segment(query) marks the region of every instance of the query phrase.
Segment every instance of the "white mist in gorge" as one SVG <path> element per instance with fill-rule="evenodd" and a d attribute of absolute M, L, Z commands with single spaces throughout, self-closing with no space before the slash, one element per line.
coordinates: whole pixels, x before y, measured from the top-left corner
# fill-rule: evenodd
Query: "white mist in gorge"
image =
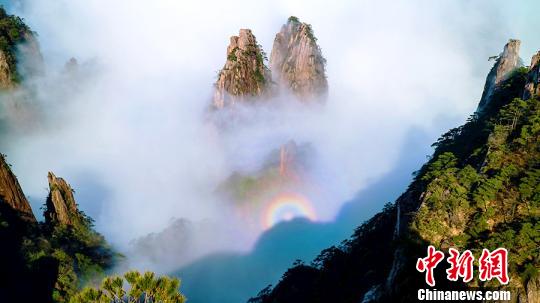
<path fill-rule="evenodd" d="M 319 221 L 334 220 L 344 202 L 397 166 L 407 136 L 415 129 L 429 134 L 422 144 L 429 146 L 443 131 L 460 123 L 476 107 L 485 73 L 491 65 L 487 58 L 498 53 L 500 46 L 510 37 L 519 38 L 521 28 L 513 26 L 502 1 L 449 1 L 433 3 L 424 1 L 346 1 L 330 5 L 322 1 L 200 1 L 196 2 L 123 0 L 113 1 L 49 1 L 29 0 L 19 2 L 12 7 L 38 34 L 47 69 L 46 76 L 33 84 L 39 114 L 31 127 L 7 135 L 8 141 L 2 143 L 2 152 L 7 154 L 36 210 L 46 197 L 46 173 L 51 170 L 65 178 L 73 185 L 80 208 L 95 219 L 96 228 L 123 251 L 133 251 L 132 240 L 165 230 L 171 224 L 186 226 L 186 245 L 179 246 L 180 253 L 157 269 L 166 271 L 216 251 L 249 250 L 264 228 L 245 224 L 236 218 L 232 207 L 223 201 L 215 189 L 234 172 L 240 170 L 256 170 L 266 156 L 288 140 L 311 144 L 316 152 L 313 172 L 322 196 L 311 200 Z M 233 130 L 224 132 L 208 121 L 207 115 L 217 71 L 224 65 L 229 37 L 237 34 L 240 28 L 250 28 L 268 55 L 275 35 L 291 14 L 311 24 L 327 62 L 329 96 L 325 106 L 310 108 L 299 105 L 292 95 L 278 98 L 277 105 L 245 110 L 248 122 L 236 124 Z M 63 66 L 73 56 L 79 62 L 76 74 L 65 73 Z M 539 41 L 524 41 L 523 58 L 529 58 Z M 152 245 L 168 247 L 171 237 L 153 237 Z M 144 265 L 157 266 L 161 259 L 137 261 Z M 173 218 L 189 220 L 184 225 Z"/>

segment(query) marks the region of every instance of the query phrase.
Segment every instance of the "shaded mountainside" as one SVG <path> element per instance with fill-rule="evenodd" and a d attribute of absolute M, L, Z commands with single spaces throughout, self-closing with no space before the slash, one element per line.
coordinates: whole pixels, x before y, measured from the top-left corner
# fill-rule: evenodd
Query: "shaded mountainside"
<path fill-rule="evenodd" d="M 0 242 L 2 246 L 0 253 L 0 290 L 2 302 L 67 302 L 83 284 L 102 275 L 105 270 L 112 267 L 117 255 L 111 249 L 102 236 L 93 230 L 92 219 L 78 210 L 72 189 L 64 180 L 49 172 L 49 194 L 44 207 L 45 222 L 38 222 L 18 181 L 4 155 L 0 155 Z M 3 118 L 16 120 L 17 115 L 23 110 L 18 102 L 22 101 L 12 94 L 21 84 L 22 79 L 41 74 L 43 63 L 35 33 L 17 16 L 9 15 L 0 6 L 0 89 L 3 94 L 0 108 Z M 6 121 L 0 121 L 0 133 L 3 125 Z"/>
<path fill-rule="evenodd" d="M 415 175 L 414 180 L 394 204 L 389 204 L 378 214 L 357 228 L 352 237 L 339 246 L 326 249 L 310 264 L 299 263 L 287 271 L 276 286 L 264 289 L 251 302 L 416 302 L 418 289 L 427 287 L 423 274 L 415 270 L 416 259 L 426 257 L 426 247 L 430 244 L 447 253 L 450 246 L 462 251 L 469 248 L 478 260 L 483 247 L 492 250 L 502 246 L 509 250 L 509 263 L 510 283 L 502 287 L 497 280 L 486 282 L 479 281 L 476 267 L 473 281 L 465 285 L 459 282 L 450 282 L 446 279 L 445 266 L 436 267 L 435 276 L 438 289 L 494 288 L 511 289 L 513 302 L 540 302 L 540 105 L 538 93 L 538 55 L 529 68 L 514 66 L 504 70 L 501 80 L 485 88 L 492 90 L 486 103 L 465 124 L 446 133 L 436 142 L 433 156 Z M 505 52 L 520 43 L 512 39 L 505 48 Z M 503 56 L 494 65 L 500 66 Z"/>
<path fill-rule="evenodd" d="M 21 218 L 27 219 L 33 222 L 37 221 L 34 216 L 30 205 L 20 186 L 16 177 L 11 170 L 11 167 L 7 163 L 5 159 L 5 155 L 0 155 L 0 198 L 4 204 L 5 203 L 11 207 L 14 211 L 19 213 Z"/>
<path fill-rule="evenodd" d="M 77 209 L 72 189 L 64 180 L 49 172 L 49 195 L 44 207 L 45 223 L 37 222 L 15 176 L 2 155 L 0 159 L 0 240 L 3 248 L 0 254 L 0 291 L 5 302 L 68 302 L 70 297 L 85 283 L 102 276 L 106 270 L 112 267 L 117 256 L 112 250 L 101 235 L 93 230 L 92 219 Z"/>
<path fill-rule="evenodd" d="M 327 94 L 328 86 L 325 71 L 325 66 L 326 62 L 319 47 L 311 25 L 306 23 L 300 22 L 298 18 L 291 16 L 275 38 L 270 58 L 270 66 L 274 78 L 277 83 L 294 94 L 302 101 L 323 101 Z"/>

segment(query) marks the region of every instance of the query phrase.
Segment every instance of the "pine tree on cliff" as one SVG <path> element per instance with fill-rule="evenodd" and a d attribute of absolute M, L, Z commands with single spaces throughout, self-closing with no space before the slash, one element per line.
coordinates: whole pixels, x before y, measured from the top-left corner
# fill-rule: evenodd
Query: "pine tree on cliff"
<path fill-rule="evenodd" d="M 493 289 L 511 290 L 514 301 L 522 303 L 540 302 L 540 97 L 538 93 L 539 65 L 538 54 L 534 56 L 529 67 L 519 67 L 519 40 L 510 40 L 488 77 L 480 106 L 465 124 L 442 135 L 434 145 L 435 149 L 433 156 L 415 175 L 415 179 L 395 203 L 386 205 L 381 212 L 357 228 L 352 237 L 340 246 L 326 249 L 309 265 L 299 264 L 287 271 L 276 286 L 265 289 L 250 302 L 322 302 L 416 302 L 418 289 L 427 287 L 423 274 L 415 270 L 417 259 L 425 257 L 427 245 L 432 245 L 444 252 L 453 247 L 460 251 L 469 249 L 478 259 L 483 248 L 491 250 L 501 247 L 508 248 L 510 283 L 502 286 L 497 280 L 481 281 L 476 274 L 470 283 L 451 282 L 446 279 L 445 266 L 438 267 L 435 272 L 438 290 Z"/>

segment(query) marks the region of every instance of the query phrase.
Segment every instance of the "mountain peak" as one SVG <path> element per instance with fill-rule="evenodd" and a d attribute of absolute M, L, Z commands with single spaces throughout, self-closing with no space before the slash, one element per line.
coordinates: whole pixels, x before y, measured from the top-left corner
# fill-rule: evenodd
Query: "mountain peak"
<path fill-rule="evenodd" d="M 275 37 L 270 59 L 270 67 L 275 78 L 279 84 L 289 90 L 302 101 L 309 101 L 315 99 L 322 100 L 326 97 L 328 86 L 325 71 L 325 60 L 313 32 L 311 25 L 306 23 L 300 22 L 297 17 L 291 16 L 282 27 L 280 32 Z"/>
<path fill-rule="evenodd" d="M 5 159 L 5 156 L 0 154 L 0 202 L 8 204 L 11 208 L 21 214 L 21 218 L 22 217 L 31 221 L 36 221 L 29 203 L 21 188 L 21 187 L 16 177 L 11 170 Z"/>
<path fill-rule="evenodd" d="M 57 223 L 65 225 L 73 225 L 77 219 L 78 215 L 77 205 L 73 194 L 73 190 L 69 184 L 64 179 L 57 177 L 51 172 L 48 173 L 49 191 L 49 195 L 47 199 L 46 205 L 45 218 L 47 223 Z"/>
<path fill-rule="evenodd" d="M 511 73 L 517 68 L 523 66 L 522 61 L 519 56 L 521 41 L 516 39 L 510 39 L 504 47 L 503 51 L 500 55 L 495 57 L 496 59 L 495 63 L 487 77 L 482 97 L 477 109 L 477 112 L 481 112 L 490 101 L 494 91 L 502 81 L 506 80 Z"/>
<path fill-rule="evenodd" d="M 238 102 L 245 102 L 268 93 L 270 88 L 271 78 L 270 70 L 265 66 L 264 62 L 266 55 L 250 29 L 240 29 L 238 36 L 232 36 L 227 51 L 226 63 L 218 75 L 218 78 L 215 84 L 215 90 L 213 100 L 213 107 L 217 109 L 232 105 Z"/>

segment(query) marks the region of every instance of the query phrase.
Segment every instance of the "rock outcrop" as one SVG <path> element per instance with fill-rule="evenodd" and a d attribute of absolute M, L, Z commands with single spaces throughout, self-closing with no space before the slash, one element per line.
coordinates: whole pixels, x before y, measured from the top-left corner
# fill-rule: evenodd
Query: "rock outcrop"
<path fill-rule="evenodd" d="M 10 66 L 8 62 L 8 56 L 6 52 L 1 50 L 0 51 L 0 90 L 6 90 L 12 88 L 14 85 L 12 78 L 13 79 L 12 71 Z"/>
<path fill-rule="evenodd" d="M 0 202 L 2 205 L 7 204 L 14 210 L 23 218 L 32 221 L 36 221 L 29 203 L 23 192 L 19 183 L 16 177 L 11 170 L 5 159 L 5 156 L 0 154 Z"/>
<path fill-rule="evenodd" d="M 238 102 L 249 102 L 270 92 L 271 82 L 271 74 L 269 68 L 265 66 L 264 61 L 267 57 L 250 29 L 241 29 L 238 36 L 232 36 L 227 51 L 227 57 L 225 65 L 219 73 L 217 82 L 215 84 L 215 90 L 213 98 L 213 108 L 218 109 L 232 105 Z"/>
<path fill-rule="evenodd" d="M 520 302 L 535 303 L 539 303 L 540 301 L 540 277 L 537 276 L 530 279 L 527 284 L 526 289 L 526 299 L 520 296 L 519 301 Z"/>
<path fill-rule="evenodd" d="M 9 89 L 14 87 L 24 78 L 31 77 L 43 74 L 44 68 L 44 64 L 38 41 L 34 32 L 26 25 L 22 19 L 17 16 L 7 14 L 4 8 L 0 6 L 0 89 Z"/>
<path fill-rule="evenodd" d="M 63 179 L 57 177 L 51 172 L 48 173 L 49 193 L 46 203 L 45 219 L 48 224 L 52 224 L 71 225 L 75 224 L 79 217 L 77 206 L 71 186 Z"/>
<path fill-rule="evenodd" d="M 521 40 L 511 39 L 505 46 L 503 51 L 496 59 L 495 63 L 487 77 L 482 96 L 477 109 L 477 112 L 481 112 L 489 103 L 494 92 L 502 81 L 506 80 L 509 75 L 518 67 L 522 66 L 522 62 L 519 55 Z"/>
<path fill-rule="evenodd" d="M 526 100 L 536 95 L 540 95 L 540 51 L 532 57 L 531 64 L 529 68 L 529 79 L 525 87 L 523 99 Z"/>
<path fill-rule="evenodd" d="M 328 86 L 325 70 L 326 61 L 322 55 L 321 51 L 310 24 L 300 22 L 297 17 L 290 17 L 275 38 L 270 58 L 270 67 L 275 80 L 281 88 L 288 90 L 298 97 L 301 101 L 324 100 L 327 94 Z"/>

